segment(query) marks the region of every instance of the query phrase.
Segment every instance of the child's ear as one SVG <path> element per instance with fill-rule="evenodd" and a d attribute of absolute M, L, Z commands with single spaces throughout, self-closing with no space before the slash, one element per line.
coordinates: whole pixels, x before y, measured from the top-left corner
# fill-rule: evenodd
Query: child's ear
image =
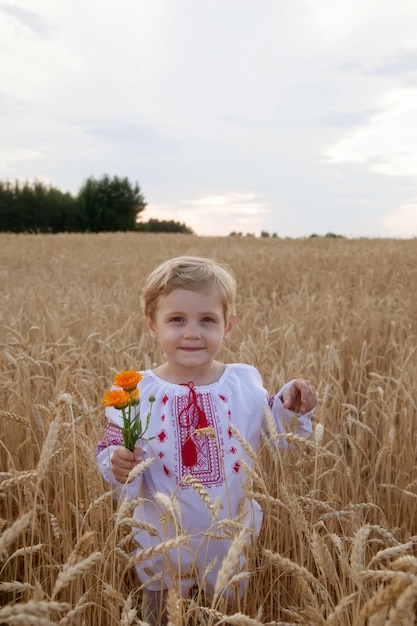
<path fill-rule="evenodd" d="M 236 323 L 236 315 L 232 315 L 226 325 L 224 335 L 227 336 L 230 334 Z"/>
<path fill-rule="evenodd" d="M 147 326 L 150 333 L 154 338 L 156 335 L 156 329 L 155 324 L 150 316 L 147 316 L 146 319 Z"/>

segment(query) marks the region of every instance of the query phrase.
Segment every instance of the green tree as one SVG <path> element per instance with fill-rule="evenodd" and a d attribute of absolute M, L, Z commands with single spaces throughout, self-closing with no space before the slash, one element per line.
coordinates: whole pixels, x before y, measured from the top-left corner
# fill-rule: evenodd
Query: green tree
<path fill-rule="evenodd" d="M 54 188 L 49 190 L 46 200 L 46 204 L 48 217 L 48 231 L 53 233 L 64 232 L 78 232 L 83 229 L 83 218 L 80 204 L 77 199 L 73 197 L 70 193 L 64 193 Z"/>
<path fill-rule="evenodd" d="M 16 181 L 15 183 L 5 182 L 0 182 L 0 231 L 17 232 L 58 232 L 66 230 L 77 230 L 78 219 L 77 214 L 77 203 L 73 197 L 39 181 L 20 183 Z"/>
<path fill-rule="evenodd" d="M 0 182 L 0 232 L 19 232 L 19 217 L 16 209 L 14 188 L 11 183 L 7 181 L 8 182 Z"/>
<path fill-rule="evenodd" d="M 171 220 L 159 220 L 154 218 L 147 221 L 149 222 L 138 225 L 138 230 L 145 232 L 166 232 L 173 233 L 194 234 L 193 230 L 189 227 L 184 224 L 177 221 Z"/>
<path fill-rule="evenodd" d="M 137 219 L 140 213 L 145 209 L 146 205 L 138 184 L 132 185 L 127 178 L 110 177 L 105 174 L 99 181 L 92 177 L 87 180 L 80 190 L 77 198 L 82 216 L 80 230 L 96 232 L 105 231 L 122 231 L 135 230 L 137 226 Z"/>

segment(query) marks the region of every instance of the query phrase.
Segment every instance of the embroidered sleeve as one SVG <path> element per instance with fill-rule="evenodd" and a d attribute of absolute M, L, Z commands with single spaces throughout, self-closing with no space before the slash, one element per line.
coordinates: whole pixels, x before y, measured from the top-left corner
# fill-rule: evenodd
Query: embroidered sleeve
<path fill-rule="evenodd" d="M 123 438 L 121 429 L 114 425 L 108 423 L 105 429 L 103 436 L 100 437 L 97 444 L 97 455 L 102 451 L 108 447 L 112 445 L 122 445 L 123 441 Z"/>

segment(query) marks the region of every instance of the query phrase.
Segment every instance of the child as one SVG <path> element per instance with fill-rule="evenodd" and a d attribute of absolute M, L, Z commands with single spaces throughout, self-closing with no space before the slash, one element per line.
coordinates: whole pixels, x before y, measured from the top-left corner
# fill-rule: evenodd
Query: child
<path fill-rule="evenodd" d="M 153 370 L 142 371 L 139 385 L 142 422 L 150 409 L 148 398 L 152 396 L 152 414 L 145 441 L 139 441 L 133 453 L 123 447 L 121 433 L 117 427 L 122 425 L 120 410 L 106 408 L 108 423 L 105 434 L 98 447 L 98 461 L 103 476 L 123 493 L 139 500 L 134 517 L 151 525 L 139 530 L 136 536 L 141 551 L 180 535 L 188 535 L 189 545 L 178 545 L 166 552 L 157 552 L 136 566 L 142 584 L 150 581 L 144 592 L 155 613 L 158 599 L 179 579 L 183 595 L 193 586 L 206 584 L 207 591 L 213 595 L 217 574 L 231 544 L 221 520 L 239 520 L 250 536 L 258 535 L 263 517 L 258 503 L 245 495 L 244 461 L 251 465 L 251 458 L 245 451 L 245 440 L 253 450 L 257 450 L 266 409 L 271 410 L 278 432 L 284 434 L 293 416 L 297 414 L 295 433 L 308 438 L 312 433 L 311 414 L 317 402 L 317 393 L 308 380 L 296 379 L 286 384 L 276 396 L 268 397 L 258 371 L 247 364 L 222 364 L 215 357 L 236 323 L 235 308 L 236 283 L 230 270 L 208 259 L 184 256 L 167 261 L 154 270 L 148 278 L 143 291 L 144 312 L 149 331 L 158 341 L 166 357 L 165 361 Z M 174 498 L 178 505 L 171 520 L 161 502 L 160 493 Z M 127 484 L 130 471 L 145 458 L 153 460 L 142 473 Z M 211 503 L 219 502 L 218 518 L 201 495 L 202 485 Z M 150 623 L 165 623 L 159 613 Z M 280 441 L 280 447 L 287 446 L 284 436 Z"/>

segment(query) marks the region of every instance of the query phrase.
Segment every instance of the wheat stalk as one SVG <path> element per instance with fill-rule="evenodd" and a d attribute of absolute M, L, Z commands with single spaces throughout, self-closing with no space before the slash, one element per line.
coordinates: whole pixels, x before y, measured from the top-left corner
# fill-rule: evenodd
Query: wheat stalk
<path fill-rule="evenodd" d="M 11 477 L 6 480 L 3 480 L 0 484 L 0 491 L 6 491 L 11 488 L 18 486 L 26 482 L 31 482 L 35 477 L 36 479 L 37 474 L 36 470 L 29 470 L 25 472 L 20 472 Z"/>
<path fill-rule="evenodd" d="M 22 556 L 25 556 L 29 554 L 38 553 L 42 550 L 45 549 L 45 544 L 32 544 L 16 550 L 9 556 L 9 560 L 15 558 Z"/>
<path fill-rule="evenodd" d="M 120 527 L 124 524 L 130 526 L 133 530 L 133 534 L 136 534 L 138 530 L 143 530 L 147 532 L 151 536 L 155 537 L 158 535 L 158 531 L 154 525 L 136 518 L 123 518 L 119 523 Z"/>
<path fill-rule="evenodd" d="M 415 606 L 417 598 L 417 580 L 413 580 L 415 581 L 408 585 L 403 593 L 399 597 L 394 607 L 390 611 L 388 620 L 385 626 L 397 626 L 401 623 L 401 626 L 415 626 L 415 619 L 416 615 L 415 610 Z"/>
<path fill-rule="evenodd" d="M 154 556 L 168 552 L 173 549 L 180 546 L 189 544 L 189 537 L 186 535 L 180 535 L 172 539 L 167 539 L 163 542 L 142 550 L 138 550 L 134 556 L 129 559 L 127 567 L 131 567 L 145 560 L 151 559 Z"/>
<path fill-rule="evenodd" d="M 185 476 L 181 478 L 181 482 L 191 486 L 198 494 L 206 506 L 209 510 L 213 519 L 217 519 L 220 510 L 223 506 L 220 500 L 211 498 L 201 482 L 192 476 Z"/>
<path fill-rule="evenodd" d="M 285 557 L 277 553 L 276 553 L 264 548 L 263 552 L 266 557 L 273 562 L 281 567 L 283 571 L 295 576 L 308 583 L 316 589 L 323 589 L 322 585 L 312 573 L 304 567 Z"/>
<path fill-rule="evenodd" d="M 253 483 L 245 495 L 261 503 L 264 522 L 259 539 L 247 547 L 248 571 L 232 572 L 231 580 L 249 585 L 242 614 L 263 623 L 321 625 L 326 614 L 332 626 L 361 626 L 360 608 L 382 588 L 388 588 L 400 576 L 409 575 L 408 583 L 395 599 L 368 618 L 367 626 L 385 626 L 387 620 L 408 622 L 407 603 L 411 603 L 416 570 L 414 548 L 404 549 L 417 536 L 415 455 L 417 431 L 411 428 L 417 405 L 415 382 L 417 376 L 415 282 L 416 241 L 306 239 L 294 246 L 294 241 L 233 237 L 215 239 L 186 236 L 190 252 L 219 258 L 233 267 L 238 283 L 238 322 L 223 352 L 225 362 L 249 362 L 259 369 L 268 392 L 280 388 L 293 375 L 317 380 L 322 395 L 313 421 L 325 427 L 323 439 L 317 426 L 309 442 L 277 433 L 272 417 L 266 412 L 260 450 L 240 449 L 253 469 L 242 468 Z M 146 273 L 164 258 L 183 254 L 184 241 L 177 236 L 134 233 L 17 236 L 1 233 L 1 338 L 0 381 L 2 404 L 0 411 L 0 518 L 1 580 L 8 590 L 8 607 L 27 600 L 43 602 L 51 595 L 57 574 L 98 549 L 102 554 L 87 572 L 88 599 L 80 575 L 69 582 L 56 598 L 72 601 L 70 610 L 33 616 L 19 608 L 23 616 L 0 623 L 28 624 L 43 621 L 118 626 L 122 617 L 133 621 L 134 599 L 140 598 L 142 584 L 161 584 L 161 572 L 154 571 L 139 584 L 134 569 L 126 570 L 137 533 L 153 531 L 143 519 L 133 524 L 133 509 L 140 500 L 115 505 L 97 469 L 94 449 L 105 422 L 100 400 L 110 373 L 129 368 L 155 368 L 164 358 L 149 336 L 138 311 L 138 294 Z M 326 591 L 274 564 L 263 552 L 264 547 L 303 566 L 322 584 Z M 227 615 L 205 607 L 202 595 L 200 605 L 189 611 L 190 623 L 227 624 Z M 230 539 L 243 527 L 214 524 L 207 534 Z M 88 542 L 73 549 L 84 530 L 96 532 Z M 136 289 L 132 289 L 131 263 L 140 268 Z M 281 439 L 293 444 L 292 451 L 276 452 Z M 30 510 L 31 519 L 20 530 L 13 526 Z M 54 443 L 50 428 L 57 416 L 61 423 Z M 124 295 L 108 301 L 109 285 Z M 219 562 L 214 558 L 199 575 L 200 579 Z M 112 598 L 103 591 L 107 583 L 118 595 Z M 219 444 L 227 441 L 228 433 L 218 431 Z M 209 497 L 217 491 L 203 484 Z M 32 267 L 29 290 L 27 263 Z M 339 574 L 331 576 L 331 561 Z M 40 479 L 35 473 L 42 459 Z M 187 574 L 178 567 L 178 579 Z M 404 613 L 396 612 L 404 602 Z M 213 436 L 210 430 L 197 433 Z"/>
<path fill-rule="evenodd" d="M 363 525 L 356 534 L 354 538 L 351 555 L 351 566 L 354 573 L 357 574 L 365 569 L 365 564 L 364 559 L 365 549 L 371 529 L 370 525 Z"/>
<path fill-rule="evenodd" d="M 342 598 L 341 600 L 331 613 L 328 616 L 326 620 L 326 626 L 331 626 L 332 624 L 336 624 L 341 623 L 341 617 L 346 610 L 350 608 L 353 602 L 358 599 L 359 593 L 356 591 L 351 594 Z"/>
<path fill-rule="evenodd" d="M 59 626 L 66 626 L 71 623 L 73 624 L 79 622 L 80 614 L 89 607 L 95 604 L 91 601 L 87 601 L 87 598 L 90 592 L 88 591 L 80 597 L 75 607 L 69 610 L 63 618 L 59 622 Z"/>
<path fill-rule="evenodd" d="M 10 528 L 6 529 L 0 536 L 0 559 L 6 558 L 7 554 L 7 549 L 10 544 L 25 530 L 32 518 L 32 512 L 27 512 L 21 517 L 12 524 Z"/>
<path fill-rule="evenodd" d="M 168 590 L 166 606 L 168 623 L 168 626 L 183 626 L 184 622 L 181 607 L 181 600 L 178 596 L 176 589 L 172 588 Z"/>
<path fill-rule="evenodd" d="M 322 538 L 317 531 L 313 530 L 311 536 L 310 547 L 316 562 L 320 569 L 322 577 L 326 578 L 330 581 L 337 581 L 338 576 L 334 562 L 327 547 Z"/>
<path fill-rule="evenodd" d="M 154 493 L 154 497 L 156 501 L 160 503 L 165 509 L 166 513 L 168 513 L 170 518 L 176 523 L 181 518 L 181 512 L 177 501 L 174 496 L 169 497 L 167 494 L 158 491 Z M 178 515 L 178 520 L 176 519 Z"/>
<path fill-rule="evenodd" d="M 26 603 L 18 603 L 10 607 L 10 605 L 0 609 L 0 619 L 2 623 L 9 624 L 20 624 L 24 625 L 33 624 L 41 626 L 54 626 L 55 622 L 51 621 L 48 617 L 50 612 L 59 612 L 68 611 L 71 606 L 67 603 L 61 603 L 53 601 L 30 601 Z"/>
<path fill-rule="evenodd" d="M 215 584 L 213 596 L 213 603 L 216 603 L 218 599 L 228 586 L 232 577 L 233 570 L 235 569 L 240 560 L 240 558 L 244 548 L 248 541 L 248 533 L 246 529 L 242 529 L 238 535 L 233 540 L 218 572 Z"/>
<path fill-rule="evenodd" d="M 396 603 L 399 598 L 410 583 L 410 576 L 406 575 L 396 575 L 398 576 L 385 587 L 381 587 L 373 597 L 365 604 L 360 613 L 360 619 L 367 619 L 379 611 Z"/>
<path fill-rule="evenodd" d="M 8 582 L 0 582 L 0 592 L 9 593 L 16 591 L 34 590 L 34 586 L 29 583 L 25 583 L 18 581 L 12 581 Z"/>
<path fill-rule="evenodd" d="M 53 600 L 63 588 L 69 585 L 72 581 L 81 576 L 84 576 L 94 565 L 98 563 L 101 557 L 101 552 L 97 551 L 89 555 L 89 556 L 74 564 L 70 562 L 65 563 L 62 570 L 59 573 L 51 596 Z"/>
<path fill-rule="evenodd" d="M 368 567 L 370 567 L 378 562 L 383 560 L 387 560 L 393 557 L 397 557 L 399 555 L 404 552 L 410 552 L 417 541 L 414 539 L 404 544 L 403 544 L 392 547 L 387 548 L 378 551 L 376 555 L 369 561 Z"/>

